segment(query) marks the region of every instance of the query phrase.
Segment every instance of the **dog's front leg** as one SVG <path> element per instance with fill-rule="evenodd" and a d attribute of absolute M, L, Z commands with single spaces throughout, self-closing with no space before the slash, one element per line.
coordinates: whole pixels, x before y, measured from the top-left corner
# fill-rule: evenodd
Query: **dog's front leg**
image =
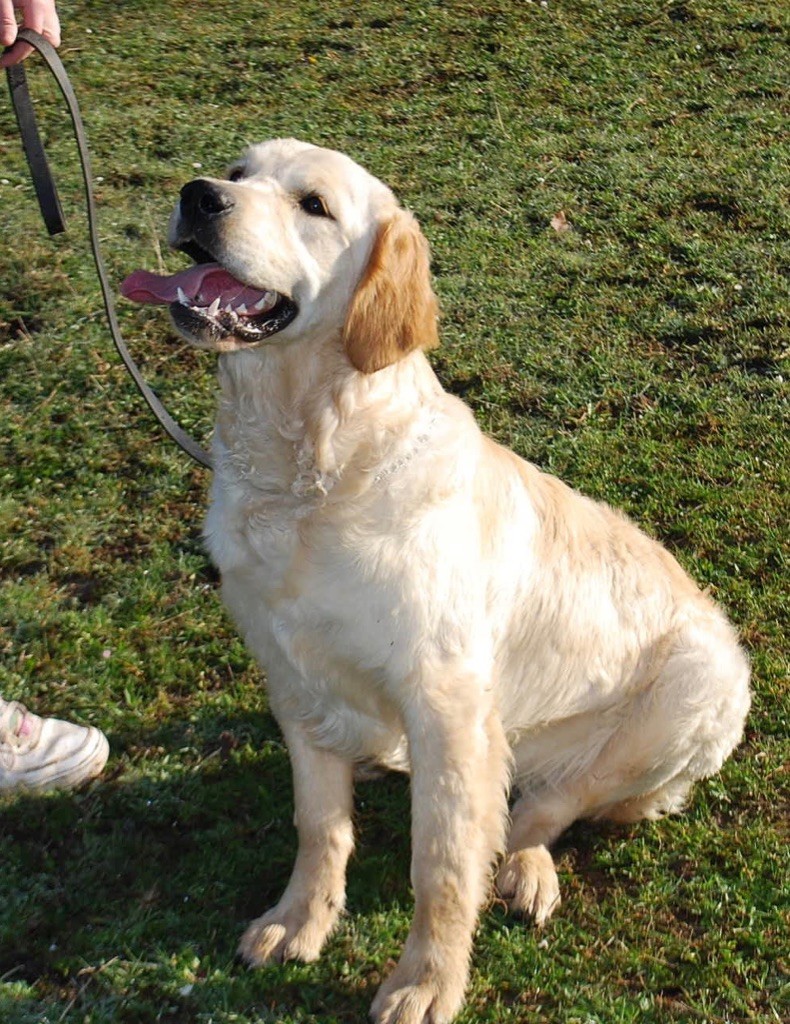
<path fill-rule="evenodd" d="M 474 696 L 450 691 L 410 701 L 406 717 L 412 776 L 412 880 L 415 896 L 415 914 L 401 959 L 376 996 L 370 1015 L 379 1024 L 442 1024 L 451 1020 L 462 1005 L 468 974 L 469 957 L 478 910 L 487 893 L 492 860 L 502 846 L 507 809 L 506 798 L 509 757 L 498 714 L 476 704 L 484 687 L 473 686 Z"/>
<path fill-rule="evenodd" d="M 344 907 L 346 865 L 353 847 L 352 809 L 353 799 L 352 769 L 350 764 L 312 745 L 304 727 L 298 723 L 281 722 L 292 764 L 296 823 L 298 835 L 298 852 L 290 880 L 280 902 L 261 917 L 251 923 L 242 938 L 239 948 L 240 956 L 256 967 L 268 960 L 315 960 Z"/>

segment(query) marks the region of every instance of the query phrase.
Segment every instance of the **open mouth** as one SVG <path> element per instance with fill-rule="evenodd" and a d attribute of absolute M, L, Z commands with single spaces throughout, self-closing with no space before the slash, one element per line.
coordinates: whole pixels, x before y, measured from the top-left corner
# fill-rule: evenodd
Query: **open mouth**
<path fill-rule="evenodd" d="M 233 340 L 243 344 L 260 343 L 286 327 L 296 316 L 298 308 L 290 298 L 276 291 L 252 287 L 235 278 L 207 253 L 192 243 L 182 247 L 197 261 L 195 266 L 172 275 L 161 275 L 138 269 L 122 282 L 120 292 L 130 300 L 142 303 L 167 305 L 176 328 L 191 341 L 205 347 L 233 347 Z"/>

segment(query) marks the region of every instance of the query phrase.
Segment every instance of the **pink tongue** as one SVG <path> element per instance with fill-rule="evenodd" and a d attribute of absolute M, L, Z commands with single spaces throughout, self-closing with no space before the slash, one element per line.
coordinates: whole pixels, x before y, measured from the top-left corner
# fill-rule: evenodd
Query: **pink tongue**
<path fill-rule="evenodd" d="M 124 297 L 139 303 L 170 304 L 179 300 L 179 288 L 193 305 L 209 306 L 218 297 L 222 306 L 244 304 L 250 306 L 262 299 L 266 292 L 245 286 L 234 278 L 217 263 L 206 263 L 172 275 L 160 275 L 143 270 L 136 270 L 121 283 L 120 290 Z"/>

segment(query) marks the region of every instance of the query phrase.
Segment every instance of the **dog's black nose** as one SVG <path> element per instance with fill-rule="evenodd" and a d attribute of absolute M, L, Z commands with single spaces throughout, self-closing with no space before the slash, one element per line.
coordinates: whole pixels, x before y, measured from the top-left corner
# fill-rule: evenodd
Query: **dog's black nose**
<path fill-rule="evenodd" d="M 182 217 L 187 221 L 192 223 L 196 221 L 214 218 L 227 214 L 235 205 L 233 198 L 219 185 L 204 179 L 196 179 L 184 186 L 180 193 L 180 207 Z"/>

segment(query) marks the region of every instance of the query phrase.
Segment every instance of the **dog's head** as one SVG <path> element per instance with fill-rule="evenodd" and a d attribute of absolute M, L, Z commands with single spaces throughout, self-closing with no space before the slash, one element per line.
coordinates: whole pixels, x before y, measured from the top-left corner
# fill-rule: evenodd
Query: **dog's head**
<path fill-rule="evenodd" d="M 341 339 L 351 364 L 365 374 L 377 371 L 417 348 L 429 348 L 437 342 L 436 301 L 430 286 L 428 246 L 413 216 L 399 207 L 390 190 L 343 154 L 292 140 L 276 140 L 251 147 L 231 168 L 226 179 L 200 178 L 185 185 L 170 221 L 169 242 L 196 260 L 193 268 L 168 277 L 137 271 L 123 282 L 122 293 L 135 301 L 167 304 L 177 330 L 198 347 L 230 352 L 266 344 L 285 344 L 298 339 Z"/>

